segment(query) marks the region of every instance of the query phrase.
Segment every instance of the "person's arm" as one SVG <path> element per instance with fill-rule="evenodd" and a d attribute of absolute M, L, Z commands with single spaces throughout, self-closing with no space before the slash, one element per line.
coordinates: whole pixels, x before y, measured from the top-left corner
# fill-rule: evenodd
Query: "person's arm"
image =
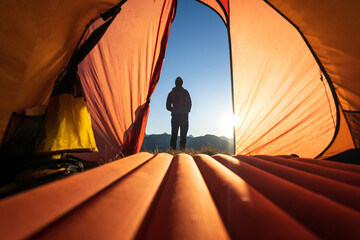
<path fill-rule="evenodd" d="M 190 95 L 188 91 L 186 91 L 188 99 L 188 112 L 190 112 L 191 111 L 192 103 Z"/>
<path fill-rule="evenodd" d="M 172 104 L 172 100 L 171 93 L 172 93 L 171 91 L 168 95 L 166 103 L 166 107 L 168 111 L 172 111 L 173 107 Z"/>

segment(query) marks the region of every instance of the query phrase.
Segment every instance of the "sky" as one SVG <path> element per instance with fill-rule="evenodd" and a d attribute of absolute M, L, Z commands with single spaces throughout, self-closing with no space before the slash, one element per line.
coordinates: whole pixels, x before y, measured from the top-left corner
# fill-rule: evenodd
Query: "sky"
<path fill-rule="evenodd" d="M 184 81 L 183 87 L 189 91 L 192 101 L 192 107 L 189 117 L 189 128 L 188 135 L 197 136 L 202 136 L 209 134 L 233 138 L 231 84 L 229 51 L 227 30 L 223 21 L 215 12 L 206 6 L 194 0 L 178 0 L 176 16 L 171 26 L 165 57 L 159 82 L 152 96 L 150 104 L 150 111 L 146 130 L 146 134 L 154 134 L 171 133 L 171 113 L 166 110 L 166 100 L 168 93 L 173 89 L 176 77 L 180 76 Z"/>

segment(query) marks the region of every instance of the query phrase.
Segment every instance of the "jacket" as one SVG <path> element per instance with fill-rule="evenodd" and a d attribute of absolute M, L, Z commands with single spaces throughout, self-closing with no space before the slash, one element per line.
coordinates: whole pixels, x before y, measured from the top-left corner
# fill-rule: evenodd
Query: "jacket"
<path fill-rule="evenodd" d="M 192 105 L 192 104 L 189 92 L 187 90 L 180 86 L 176 87 L 174 87 L 170 93 L 168 95 L 166 105 L 167 110 L 171 111 L 173 115 L 174 114 L 177 114 L 182 113 L 180 114 L 188 113 L 190 112 Z"/>

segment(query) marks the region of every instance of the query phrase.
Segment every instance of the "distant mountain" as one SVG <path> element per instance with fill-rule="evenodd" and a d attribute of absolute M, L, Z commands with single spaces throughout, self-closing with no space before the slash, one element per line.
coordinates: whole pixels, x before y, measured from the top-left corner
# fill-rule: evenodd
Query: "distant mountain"
<path fill-rule="evenodd" d="M 200 150 L 205 147 L 211 147 L 215 148 L 220 152 L 226 152 L 230 154 L 234 153 L 233 140 L 225 137 L 220 137 L 213 135 L 207 135 L 198 137 L 188 136 L 187 141 L 186 147 L 195 149 Z M 162 133 L 164 134 L 159 134 L 145 135 L 141 150 L 144 151 L 156 151 L 154 150 L 164 151 L 169 148 L 171 135 L 166 133 Z M 177 145 L 181 139 L 178 137 Z"/>

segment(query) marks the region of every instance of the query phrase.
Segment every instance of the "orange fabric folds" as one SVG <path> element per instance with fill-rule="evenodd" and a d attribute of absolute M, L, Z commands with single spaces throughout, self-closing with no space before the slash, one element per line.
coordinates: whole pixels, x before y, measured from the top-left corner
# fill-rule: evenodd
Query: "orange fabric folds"
<path fill-rule="evenodd" d="M 339 131 L 328 151 L 324 153 L 323 157 L 330 156 L 353 147 L 360 148 L 360 81 L 358 81 L 360 65 L 360 49 L 358 44 L 360 23 L 358 14 L 360 10 L 360 1 L 335 1 L 325 2 L 318 0 L 313 1 L 308 0 L 304 1 L 296 0 L 285 1 L 281 0 L 269 0 L 268 2 L 276 9 L 281 12 L 295 24 L 303 34 L 311 46 L 326 72 L 334 87 L 333 89 L 339 101 Z"/>
<path fill-rule="evenodd" d="M 128 1 L 123 5 L 122 9 L 98 44 L 79 66 L 79 73 L 87 99 L 92 121 L 97 145 L 99 149 L 99 154 L 84 155 L 80 156 L 88 159 L 113 158 L 124 153 L 128 155 L 139 151 L 145 130 L 148 111 L 148 102 L 155 87 L 159 76 L 166 46 L 167 38 L 176 2 L 172 0 L 156 1 L 147 0 L 145 1 Z M 127 147 L 124 149 L 125 142 Z"/>
<path fill-rule="evenodd" d="M 355 147 L 359 147 L 360 138 L 359 111 L 360 86 L 356 79 L 359 74 L 360 52 L 357 42 L 360 22 L 357 16 L 360 6 L 358 2 L 324 1 L 276 0 L 263 1 L 257 0 L 236 0 L 220 1 L 202 0 L 203 3 L 208 5 L 223 17 L 228 29 L 232 66 L 233 104 L 236 121 L 235 130 L 236 153 L 245 154 L 288 154 L 295 153 L 302 156 L 313 157 L 320 155 L 324 158 Z"/>
<path fill-rule="evenodd" d="M 326 82 L 321 81 L 321 74 L 317 63 L 300 35 L 292 25 L 263 1 L 231 1 L 230 9 L 237 14 L 230 14 L 230 35 L 232 44 L 234 107 L 234 114 L 237 120 L 235 128 L 236 142 L 236 152 L 246 154 L 297 154 L 301 156 L 315 157 L 330 143 L 335 129 L 336 113 L 330 90 Z"/>
<path fill-rule="evenodd" d="M 3 136 L 12 112 L 20 113 L 25 109 L 48 104 L 53 85 L 55 80 L 64 69 L 70 58 L 88 23 L 93 19 L 99 16 L 99 14 L 115 5 L 119 0 L 79 0 L 75 1 L 71 0 L 41 0 L 34 2 L 25 0 L 17 1 L 1 1 L 0 16 L 0 106 L 1 113 L 0 116 L 0 141 Z"/>
<path fill-rule="evenodd" d="M 26 109 L 49 104 L 46 125 L 47 139 L 42 142 L 38 152 L 61 151 L 86 149 L 92 151 L 98 147 L 99 152 L 79 156 L 90 160 L 115 159 L 121 155 L 130 155 L 140 150 L 145 130 L 151 96 L 158 82 L 171 23 L 174 16 L 176 0 L 76 0 L 40 0 L 35 3 L 24 0 L 12 1 L 2 1 L 0 11 L 0 141 L 7 138 L 4 134 L 13 113 L 18 116 Z M 235 153 L 240 154 L 296 154 L 302 157 L 328 157 L 350 149 L 360 147 L 360 81 L 358 81 L 360 65 L 360 50 L 358 42 L 360 38 L 359 1 L 279 0 L 198 0 L 219 14 L 228 30 L 231 64 L 233 108 L 235 120 Z M 66 68 L 77 68 L 87 102 L 70 92 L 51 95 L 55 80 Z M 80 41 L 87 42 L 85 49 L 79 51 Z"/>

